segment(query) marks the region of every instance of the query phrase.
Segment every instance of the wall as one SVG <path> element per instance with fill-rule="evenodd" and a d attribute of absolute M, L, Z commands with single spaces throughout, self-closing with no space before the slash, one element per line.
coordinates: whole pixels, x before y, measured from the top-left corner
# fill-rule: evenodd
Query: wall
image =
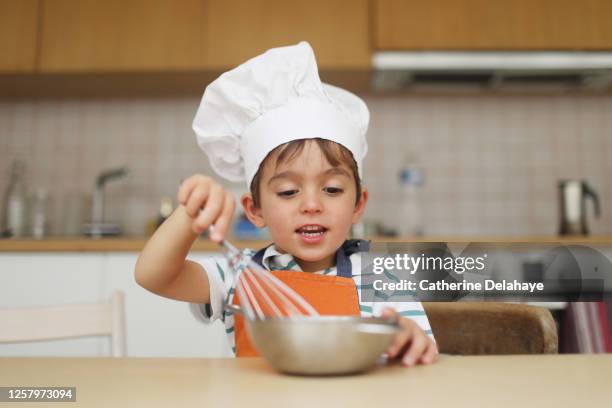
<path fill-rule="evenodd" d="M 532 96 L 488 94 L 484 95 L 454 95 L 364 96 L 371 110 L 371 125 L 368 138 L 370 149 L 365 165 L 365 184 L 370 187 L 371 198 L 366 217 L 396 226 L 401 200 L 397 175 L 402 162 L 409 152 L 420 161 L 425 173 L 422 214 L 424 233 L 428 235 L 500 235 L 553 234 L 557 232 L 557 180 L 564 178 L 584 178 L 599 192 L 602 203 L 602 218 L 590 222 L 594 233 L 612 233 L 612 215 L 608 209 L 612 198 L 612 186 L 605 175 L 612 174 L 612 97 L 593 95 Z M 211 173 L 206 157 L 198 148 L 190 126 L 199 102 L 198 97 L 147 99 L 75 99 L 0 101 L 0 189 L 6 189 L 11 160 L 19 156 L 27 161 L 27 183 L 30 188 L 44 187 L 50 190 L 50 231 L 56 235 L 66 232 L 78 207 L 71 196 L 92 192 L 96 174 L 109 167 L 125 165 L 130 169 L 129 178 L 109 183 L 107 191 L 107 219 L 121 220 L 129 234 L 143 234 L 146 220 L 156 215 L 161 195 L 174 196 L 181 179 L 195 172 Z M 237 193 L 242 192 L 242 185 L 228 185 Z"/>

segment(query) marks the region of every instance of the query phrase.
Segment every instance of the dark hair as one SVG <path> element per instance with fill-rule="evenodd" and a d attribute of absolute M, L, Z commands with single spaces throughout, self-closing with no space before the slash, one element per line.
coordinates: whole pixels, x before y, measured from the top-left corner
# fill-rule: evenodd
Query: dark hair
<path fill-rule="evenodd" d="M 270 158 L 276 154 L 275 167 L 277 167 L 282 163 L 290 161 L 302 152 L 307 142 L 312 141 L 316 142 L 328 162 L 332 166 L 337 166 L 341 164 L 346 164 L 350 169 L 353 175 L 356 186 L 356 198 L 355 203 L 358 203 L 361 193 L 361 181 L 359 177 L 357 166 L 352 154 L 347 148 L 335 142 L 326 139 L 318 138 L 310 139 L 298 139 L 279 146 L 270 152 L 262 162 L 250 185 L 251 192 L 255 206 L 259 208 L 260 202 L 260 184 L 264 166 Z"/>

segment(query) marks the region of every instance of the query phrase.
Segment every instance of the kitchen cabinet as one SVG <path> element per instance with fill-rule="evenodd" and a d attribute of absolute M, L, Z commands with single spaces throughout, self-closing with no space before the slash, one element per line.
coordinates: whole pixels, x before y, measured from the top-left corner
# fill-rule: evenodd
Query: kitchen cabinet
<path fill-rule="evenodd" d="M 373 0 L 373 36 L 374 48 L 378 50 L 488 50 L 492 49 L 513 50 L 612 50 L 612 26 L 609 21 L 612 14 L 612 2 L 608 0 L 465 0 L 431 0 L 427 1 L 411 0 Z"/>
<path fill-rule="evenodd" d="M 94 302 L 109 298 L 113 291 L 120 290 L 125 293 L 125 310 L 128 357 L 226 357 L 232 355 L 226 339 L 225 331 L 221 322 L 208 324 L 197 321 L 190 311 L 187 303 L 163 298 L 146 291 L 134 281 L 133 273 L 138 254 L 134 252 L 105 252 L 83 253 L 74 252 L 50 253 L 27 253 L 5 252 L 0 254 L 0 308 L 45 306 L 56 304 Z M 0 356 L 26 356 L 43 355 L 66 356 L 97 356 L 110 355 L 110 341 L 104 338 L 82 338 L 75 339 L 15 344 L 0 344 Z M 189 257 L 196 260 L 212 254 L 204 252 L 195 252 Z"/>
<path fill-rule="evenodd" d="M 321 68 L 348 69 L 370 68 L 368 0 L 300 0 L 288 2 L 283 0 L 240 0 L 228 2 L 221 0 L 185 0 L 178 2 L 171 0 L 111 0 L 102 2 L 95 0 L 42 0 L 40 62 L 39 72 L 109 72 L 207 70 L 220 71 L 237 65 L 269 48 L 307 40 L 313 45 Z"/>
<path fill-rule="evenodd" d="M 27 254 L 13 253 L 1 253 L 0 258 L 0 308 L 35 307 L 67 303 L 78 303 L 91 302 L 100 300 L 100 283 L 103 277 L 104 256 L 99 253 L 78 254 L 64 253 L 31 253 Z M 103 354 L 105 342 L 103 338 L 81 338 L 58 341 L 50 341 L 15 344 L 0 344 L 0 356 L 35 355 L 82 356 Z M 109 342 L 107 350 L 111 350 Z"/>
<path fill-rule="evenodd" d="M 33 72 L 35 68 L 38 31 L 39 5 L 39 0 L 0 0 L 0 73 L 16 73 Z"/>
<path fill-rule="evenodd" d="M 209 0 L 203 31 L 204 58 L 208 67 L 221 70 L 237 65 L 269 48 L 296 43 L 306 39 L 314 48 L 320 69 L 368 69 L 370 65 L 369 22 L 369 2 L 365 0 L 238 0 L 234 1 L 216 0 Z"/>
<path fill-rule="evenodd" d="M 183 0 L 179 2 L 172 0 L 102 0 L 42 0 L 40 72 L 123 72 L 157 70 L 188 70 L 202 67 L 202 25 L 205 2 L 201 0 Z"/>
<path fill-rule="evenodd" d="M 106 262 L 102 292 L 106 298 L 117 289 L 125 292 L 127 340 L 128 357 L 227 357 L 232 355 L 226 336 L 225 328 L 220 321 L 209 324 L 198 321 L 189 310 L 188 303 L 164 298 L 147 291 L 134 281 L 134 268 L 139 253 L 105 253 Z M 188 258 L 194 260 L 213 255 L 211 253 L 191 253 Z"/>

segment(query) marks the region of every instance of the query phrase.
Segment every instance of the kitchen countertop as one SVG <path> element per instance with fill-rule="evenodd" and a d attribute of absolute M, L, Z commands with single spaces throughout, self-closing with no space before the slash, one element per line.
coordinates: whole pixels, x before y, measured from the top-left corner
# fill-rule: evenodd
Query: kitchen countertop
<path fill-rule="evenodd" d="M 50 237 L 42 240 L 28 239 L 0 239 L 0 252 L 106 252 L 123 251 L 140 252 L 149 238 L 140 236 L 93 239 L 82 237 Z M 594 245 L 599 244 L 612 244 L 612 236 L 486 236 L 461 237 L 457 236 L 433 236 L 429 237 L 370 237 L 375 242 L 462 242 L 517 243 L 521 242 L 530 243 L 547 243 L 552 242 Z M 260 248 L 268 245 L 271 241 L 259 240 L 240 240 L 232 239 L 238 248 Z M 218 244 L 205 240 L 197 240 L 191 248 L 195 251 L 218 251 Z"/>
<path fill-rule="evenodd" d="M 332 377 L 303 377 L 282 375 L 274 371 L 261 358 L 223 359 L 118 358 L 0 358 L 0 386 L 37 386 L 76 387 L 76 402 L 53 403 L 53 407 L 207 407 L 320 407 L 324 406 L 383 407 L 405 406 L 418 407 L 473 407 L 478 406 L 513 407 L 553 407 L 608 406 L 612 398 L 612 389 L 609 382 L 612 377 L 612 355 L 598 355 L 442 356 L 434 365 L 405 368 L 399 366 L 379 367 L 363 375 Z M 27 404 L 19 403 L 14 406 L 43 406 L 39 403 Z"/>

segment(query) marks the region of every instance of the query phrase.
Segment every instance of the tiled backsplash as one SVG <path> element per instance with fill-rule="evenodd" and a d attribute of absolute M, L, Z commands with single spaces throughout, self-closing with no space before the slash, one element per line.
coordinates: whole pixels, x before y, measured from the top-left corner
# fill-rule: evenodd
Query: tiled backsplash
<path fill-rule="evenodd" d="M 425 171 L 421 211 L 425 235 L 540 235 L 557 233 L 557 180 L 565 178 L 586 179 L 600 195 L 603 215 L 597 221 L 589 215 L 589 224 L 595 234 L 612 233 L 612 184 L 609 179 L 612 166 L 612 96 L 537 96 L 488 94 L 484 95 L 454 95 L 364 96 L 371 111 L 371 125 L 368 136 L 370 150 L 365 162 L 365 183 L 371 192 L 366 218 L 397 226 L 402 202 L 398 174 L 402 161 L 410 157 L 418 161 Z M 49 214 L 51 234 L 64 234 L 79 208 L 73 197 L 93 191 L 96 174 L 107 168 L 124 165 L 130 169 L 129 178 L 111 182 L 107 187 L 107 219 L 120 220 L 129 234 L 143 234 L 147 220 L 156 215 L 162 195 L 175 196 L 180 179 L 197 172 L 212 173 L 205 156 L 196 145 L 191 123 L 199 102 L 198 98 L 132 99 L 0 101 L 0 186 L 3 194 L 8 182 L 10 163 L 18 156 L 27 162 L 27 187 L 45 187 L 50 191 Z M 229 185 L 239 194 L 243 185 Z"/>

